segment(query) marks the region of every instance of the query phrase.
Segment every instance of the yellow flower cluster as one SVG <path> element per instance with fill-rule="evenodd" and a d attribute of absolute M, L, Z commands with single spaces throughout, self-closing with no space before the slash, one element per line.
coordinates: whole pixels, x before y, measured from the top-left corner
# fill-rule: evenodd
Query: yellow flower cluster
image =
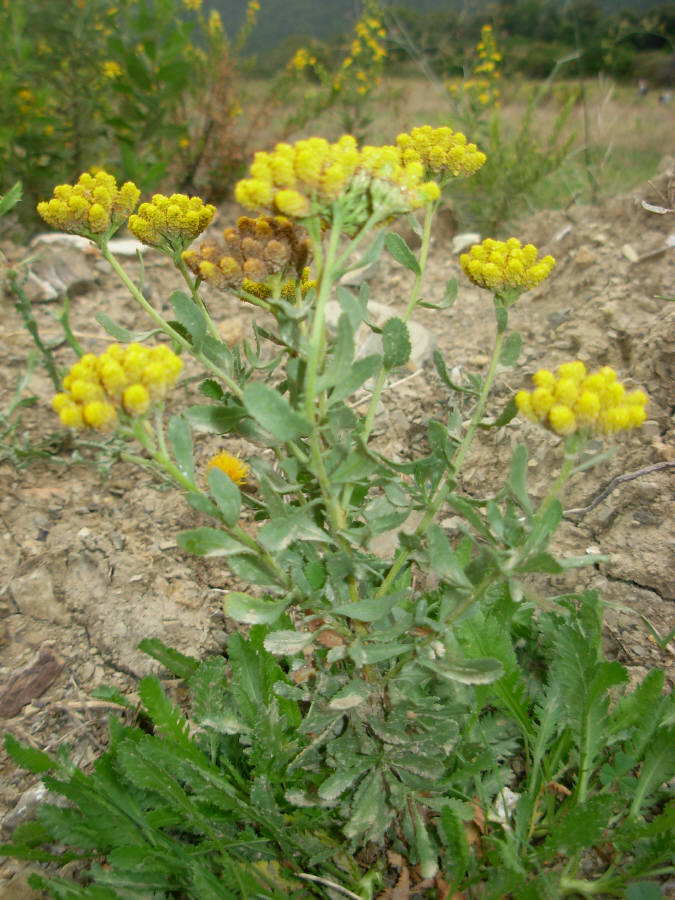
<path fill-rule="evenodd" d="M 103 69 L 102 69 L 104 77 L 110 79 L 114 79 L 118 77 L 122 74 L 122 69 L 116 61 L 108 60 L 103 63 Z"/>
<path fill-rule="evenodd" d="M 519 239 L 511 238 L 504 242 L 488 238 L 479 245 L 472 246 L 470 252 L 460 256 L 460 262 L 465 273 L 471 281 L 498 294 L 506 290 L 530 290 L 548 277 L 555 263 L 554 257 L 548 255 L 538 259 L 538 249 L 530 243 L 522 247 Z"/>
<path fill-rule="evenodd" d="M 182 361 L 168 346 L 162 345 L 151 348 L 133 343 L 124 348 L 112 343 L 98 358 L 93 354 L 86 354 L 73 365 L 63 381 L 64 392 L 56 394 L 52 403 L 64 425 L 75 428 L 90 428 L 110 432 L 116 427 L 120 411 L 132 417 L 145 415 L 153 406 L 162 401 L 182 370 Z"/>
<path fill-rule="evenodd" d="M 127 182 L 118 189 L 115 177 L 100 169 L 96 174 L 82 173 L 75 185 L 58 185 L 54 190 L 52 200 L 39 202 L 36 209 L 47 224 L 62 231 L 83 235 L 89 237 L 104 235 L 108 237 L 123 224 L 136 207 L 141 192 L 133 182 Z"/>
<path fill-rule="evenodd" d="M 174 194 L 170 196 L 155 194 L 150 203 L 142 203 L 137 212 L 129 218 L 129 229 L 139 241 L 171 254 L 182 252 L 194 239 L 208 227 L 216 211 L 213 205 L 205 205 L 200 197 L 189 197 L 183 194 Z"/>
<path fill-rule="evenodd" d="M 297 276 L 303 271 L 311 251 L 311 243 L 304 231 L 282 216 L 273 217 L 261 216 L 255 219 L 243 216 L 238 219 L 237 228 L 228 228 L 224 230 L 225 247 L 212 240 L 201 244 L 199 251 L 189 250 L 183 253 L 182 258 L 190 270 L 211 286 L 220 289 L 240 287 L 245 280 L 255 283 L 263 283 L 272 275 L 287 272 Z"/>
<path fill-rule="evenodd" d="M 292 302 L 295 301 L 297 289 L 299 286 L 301 296 L 304 298 L 310 289 L 318 287 L 316 279 L 312 279 L 309 267 L 305 267 L 302 272 L 299 279 L 295 278 L 288 279 L 281 287 L 280 295 L 282 299 Z M 245 277 L 241 287 L 242 292 L 246 294 L 250 294 L 261 299 L 266 300 L 272 296 L 272 290 L 267 283 L 259 282 L 255 282 Z"/>
<path fill-rule="evenodd" d="M 222 451 L 217 454 L 209 461 L 208 466 L 209 470 L 215 467 L 224 472 L 234 484 L 241 485 L 245 482 L 249 470 L 249 466 L 236 457 L 226 451 Z"/>
<path fill-rule="evenodd" d="M 312 66 L 316 63 L 316 57 L 312 56 L 305 47 L 299 47 L 294 56 L 288 64 L 288 68 L 295 71 L 300 72 L 304 71 L 307 67 Z"/>
<path fill-rule="evenodd" d="M 351 135 L 345 135 L 332 144 L 322 138 L 314 137 L 291 144 L 278 144 L 272 153 L 257 152 L 250 168 L 251 178 L 238 182 L 235 191 L 237 202 L 252 209 L 270 209 L 299 220 L 318 214 L 324 221 L 331 220 L 334 202 L 342 200 L 352 228 L 362 225 L 373 212 L 380 220 L 415 209 L 438 197 L 440 192 L 437 183 L 424 182 L 425 168 L 419 159 L 405 161 L 398 146 L 359 147 Z"/>
<path fill-rule="evenodd" d="M 459 84 L 447 84 L 448 90 L 455 98 L 467 100 L 471 104 L 480 107 L 495 107 L 499 105 L 500 92 L 497 86 L 500 76 L 498 65 L 502 58 L 497 48 L 491 25 L 484 25 L 481 31 L 481 39 L 476 48 L 480 62 L 473 68 L 473 77 L 467 78 Z"/>
<path fill-rule="evenodd" d="M 352 41 L 349 53 L 344 59 L 339 72 L 333 81 L 333 92 L 340 93 L 353 88 L 362 97 L 371 92 L 381 81 L 382 63 L 388 53 L 380 40 L 387 36 L 380 17 L 381 11 L 377 0 L 368 0 L 362 16 L 355 26 L 355 37 Z"/>
<path fill-rule="evenodd" d="M 562 364 L 558 367 L 557 374 L 545 369 L 538 370 L 533 377 L 535 388 L 532 392 L 523 390 L 517 393 L 515 399 L 519 410 L 530 419 L 563 436 L 579 431 L 584 431 L 592 435 L 606 435 L 639 427 L 646 419 L 645 407 L 649 398 L 640 389 L 628 393 L 623 384 L 617 381 L 615 369 L 607 366 L 589 375 L 583 362 L 577 360 Z"/>
<path fill-rule="evenodd" d="M 472 143 L 468 143 L 465 135 L 460 132 L 454 132 L 450 127 L 442 127 L 435 129 L 428 125 L 415 128 L 410 132 L 398 135 L 397 140 L 404 161 L 420 160 L 428 171 L 435 174 L 450 172 L 454 176 L 471 176 L 486 162 L 486 156 Z"/>

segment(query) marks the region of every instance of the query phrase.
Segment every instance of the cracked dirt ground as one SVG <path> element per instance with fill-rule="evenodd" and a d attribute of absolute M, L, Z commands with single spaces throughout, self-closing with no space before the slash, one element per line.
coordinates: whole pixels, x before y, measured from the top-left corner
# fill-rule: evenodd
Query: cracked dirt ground
<path fill-rule="evenodd" d="M 156 666 L 136 649 L 139 639 L 154 635 L 185 653 L 201 655 L 221 650 L 229 627 L 221 609 L 222 592 L 238 586 L 220 561 L 189 558 L 175 546 L 174 534 L 199 522 L 199 515 L 145 472 L 118 461 L 106 472 L 75 462 L 67 441 L 58 456 L 16 471 L 8 461 L 0 464 L 3 488 L 0 500 L 0 688 L 42 651 L 57 661 L 49 689 L 0 722 L 0 728 L 43 750 L 70 744 L 77 762 L 86 766 L 104 746 L 109 705 L 91 698 L 91 690 L 105 683 L 133 696 L 138 678 Z M 569 514 L 556 538 L 554 551 L 562 555 L 602 550 L 610 561 L 532 585 L 534 591 L 562 593 L 596 587 L 607 602 L 607 649 L 639 678 L 649 666 L 665 667 L 671 686 L 675 672 L 675 643 L 661 648 L 646 622 L 661 636 L 675 626 L 675 532 L 672 509 L 675 450 L 672 426 L 675 368 L 675 307 L 664 298 L 675 296 L 675 252 L 667 237 L 675 231 L 675 216 L 648 213 L 639 200 L 654 199 L 654 184 L 672 177 L 673 162 L 666 160 L 655 183 L 600 206 L 537 214 L 512 232 L 557 257 L 552 279 L 518 301 L 511 324 L 523 334 L 524 350 L 518 365 L 501 373 L 491 411 L 499 410 L 534 370 L 580 356 L 592 366 L 612 364 L 624 380 L 649 392 L 648 422 L 642 431 L 620 439 L 618 453 L 593 472 L 574 477 L 563 500 L 567 509 L 586 508 L 611 479 L 652 466 L 647 475 L 621 482 L 588 512 Z M 530 452 L 530 490 L 542 497 L 560 458 L 560 443 L 533 426 L 518 420 L 501 433 L 482 432 L 465 466 L 460 486 L 475 497 L 498 489 L 515 443 L 525 441 Z M 375 429 L 379 442 L 401 458 L 423 453 L 427 419 L 446 417 L 448 398 L 430 364 L 386 392 Z M 421 310 L 417 319 L 431 331 L 455 378 L 468 370 L 486 371 L 493 332 L 490 296 L 460 279 L 460 293 L 454 308 L 442 314 Z M 93 274 L 71 297 L 73 327 L 87 350 L 101 352 L 107 340 L 93 319 L 99 308 L 128 328 L 145 328 L 142 317 L 102 260 L 85 258 Z M 2 331 L 6 350 L 0 366 L 0 390 L 7 399 L 32 347 L 8 296 L 3 297 Z M 58 428 L 49 404 L 52 391 L 48 379 L 38 371 L 29 386 L 40 402 L 23 412 L 23 431 L 34 443 Z M 401 310 L 412 275 L 386 259 L 371 279 L 371 298 Z M 447 234 L 434 240 L 425 282 L 426 299 L 440 299 L 446 280 L 460 269 Z M 36 781 L 0 754 L 0 819 Z M 214 295 L 210 306 L 220 327 L 232 336 L 250 333 L 252 312 Z M 153 302 L 164 303 L 177 283 L 162 258 L 147 255 L 147 277 Z M 57 337 L 58 328 L 49 314 L 57 304 L 45 303 L 35 310 L 46 337 Z M 197 459 L 203 461 L 222 443 L 211 435 L 197 439 Z M 14 875 L 18 863 L 0 861 L 0 893 Z M 456 522 L 446 509 L 439 518 L 452 536 Z M 230 222 L 232 210 L 223 209 L 214 227 L 221 229 Z M 69 365 L 73 358 L 65 347 L 58 352 L 59 364 Z M 232 440 L 228 450 L 253 451 Z"/>

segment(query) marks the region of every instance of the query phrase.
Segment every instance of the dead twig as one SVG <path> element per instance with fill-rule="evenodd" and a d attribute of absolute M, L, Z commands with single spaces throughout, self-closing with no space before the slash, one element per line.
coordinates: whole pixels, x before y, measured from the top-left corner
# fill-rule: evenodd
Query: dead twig
<path fill-rule="evenodd" d="M 300 873 L 296 876 L 302 879 L 320 884 L 335 890 L 354 900 L 362 900 L 362 898 L 358 895 L 338 884 L 327 879 L 306 873 Z"/>
<path fill-rule="evenodd" d="M 581 519 L 587 513 L 596 507 L 622 483 L 631 481 L 643 476 L 663 469 L 675 467 L 675 461 L 664 461 L 641 468 L 634 472 L 622 474 L 613 478 L 596 496 L 587 506 L 568 509 L 563 514 L 564 518 L 570 518 L 577 515 Z"/>

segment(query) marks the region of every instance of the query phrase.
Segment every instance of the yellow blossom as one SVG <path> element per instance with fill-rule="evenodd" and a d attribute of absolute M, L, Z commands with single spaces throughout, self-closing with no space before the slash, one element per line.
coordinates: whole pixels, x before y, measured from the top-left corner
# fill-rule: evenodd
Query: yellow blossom
<path fill-rule="evenodd" d="M 533 377 L 536 387 L 531 393 L 524 390 L 518 392 L 515 398 L 516 404 L 521 413 L 531 420 L 541 424 L 557 434 L 563 436 L 579 431 L 595 436 L 609 435 L 622 430 L 629 430 L 640 426 L 646 419 L 645 409 L 648 399 L 644 391 L 638 390 L 627 393 L 623 384 L 617 381 L 614 369 L 607 367 L 588 375 L 582 361 L 577 360 L 559 365 L 557 378 L 549 370 L 539 370 Z"/>
<path fill-rule="evenodd" d="M 201 233 L 208 227 L 216 211 L 214 205 L 204 204 L 200 197 L 189 197 L 183 194 L 174 194 L 170 196 L 155 194 L 150 203 L 142 203 L 136 214 L 129 217 L 129 229 L 139 241 L 154 247 L 170 255 L 180 253 Z"/>
<path fill-rule="evenodd" d="M 132 343 L 124 349 L 113 343 L 99 357 L 87 354 L 74 364 L 63 380 L 63 391 L 54 397 L 53 406 L 65 426 L 79 428 L 87 427 L 108 432 L 115 428 L 120 414 L 144 416 L 153 406 L 162 401 L 182 370 L 182 361 L 168 346 L 162 345 L 151 348 Z"/>
<path fill-rule="evenodd" d="M 505 242 L 498 241 L 488 238 L 479 245 L 474 245 L 468 254 L 460 255 L 460 262 L 467 277 L 477 285 L 492 290 L 496 295 L 508 291 L 522 291 L 532 289 L 548 277 L 555 263 L 554 257 L 547 255 L 538 260 L 538 252 L 535 246 L 530 244 L 524 246 L 514 237 Z"/>
<path fill-rule="evenodd" d="M 249 470 L 249 466 L 237 457 L 224 450 L 217 454 L 209 461 L 208 466 L 209 470 L 213 468 L 218 468 L 226 474 L 234 484 L 239 485 L 244 484 Z"/>
<path fill-rule="evenodd" d="M 118 77 L 122 74 L 122 70 L 118 63 L 114 61 L 108 60 L 103 63 L 103 73 L 106 78 L 113 79 Z"/>
<path fill-rule="evenodd" d="M 127 182 L 118 189 L 115 178 L 103 170 L 98 170 L 95 174 L 83 173 L 75 185 L 56 185 L 51 200 L 38 203 L 37 210 L 41 217 L 51 226 L 63 231 L 82 235 L 93 239 L 108 238 L 126 221 L 138 202 L 140 191 L 133 182 Z"/>

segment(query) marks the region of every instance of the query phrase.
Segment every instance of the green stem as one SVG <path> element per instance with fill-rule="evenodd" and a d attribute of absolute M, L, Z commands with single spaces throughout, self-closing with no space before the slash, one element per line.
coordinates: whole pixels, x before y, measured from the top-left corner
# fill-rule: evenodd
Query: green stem
<path fill-rule="evenodd" d="M 241 389 L 224 370 L 213 363 L 200 352 L 195 351 L 191 344 L 168 323 L 162 317 L 148 302 L 138 288 L 129 277 L 116 258 L 109 250 L 106 245 L 100 247 L 103 256 L 110 265 L 138 303 L 148 314 L 161 330 L 180 346 L 201 362 L 203 366 L 223 381 L 228 388 L 238 399 L 242 399 L 243 393 Z"/>
<path fill-rule="evenodd" d="M 431 500 L 423 517 L 414 533 L 418 537 L 422 537 L 451 489 L 451 478 L 454 480 L 469 449 L 478 426 L 482 418 L 487 399 L 497 371 L 502 346 L 505 334 L 505 326 L 499 328 L 489 368 L 469 427 L 453 459 L 451 467 L 444 473 L 437 488 L 435 497 Z M 390 570 L 376 593 L 377 597 L 385 595 L 408 560 L 410 551 L 404 548 L 400 548 Z"/>
<path fill-rule="evenodd" d="M 180 255 L 173 261 L 183 276 L 189 288 L 193 300 L 203 314 L 209 330 L 211 334 L 218 342 L 222 342 L 221 338 L 204 302 L 198 291 L 199 278 L 193 278 L 181 256 Z"/>

